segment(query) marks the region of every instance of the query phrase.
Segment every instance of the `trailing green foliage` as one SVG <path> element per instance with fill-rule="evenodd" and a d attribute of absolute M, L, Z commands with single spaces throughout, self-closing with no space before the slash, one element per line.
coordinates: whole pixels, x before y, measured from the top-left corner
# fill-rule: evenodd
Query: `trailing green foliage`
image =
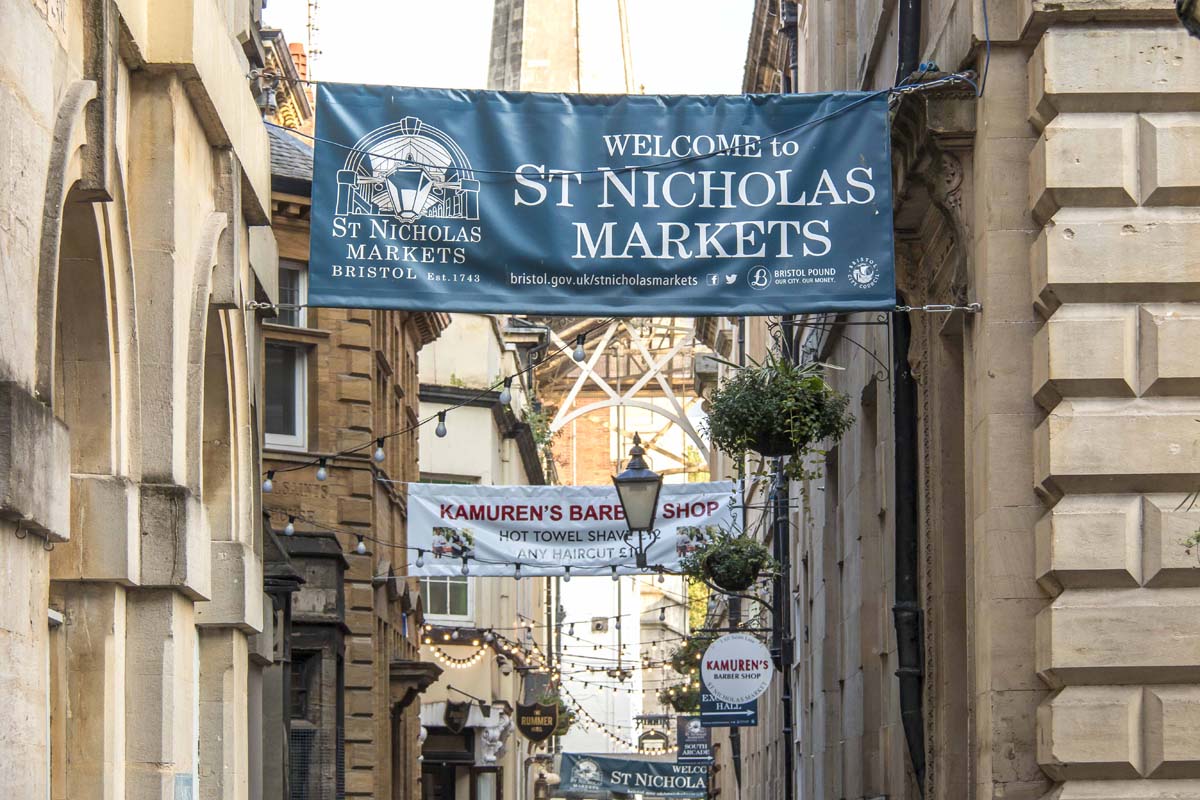
<path fill-rule="evenodd" d="M 790 478 L 799 479 L 816 478 L 817 472 L 807 467 L 808 456 L 817 452 L 816 445 L 825 440 L 838 441 L 855 420 L 848 410 L 848 397 L 830 387 L 821 374 L 824 365 L 814 363 L 796 365 L 771 353 L 763 363 L 740 368 L 721 383 L 708 400 L 708 417 L 704 425 L 713 445 L 741 462 L 751 450 L 766 456 L 790 456 L 784 469 Z"/>
<path fill-rule="evenodd" d="M 551 419 L 549 413 L 544 410 L 539 410 L 530 405 L 525 407 L 522 420 L 529 426 L 532 437 L 536 445 L 540 448 L 550 444 L 554 438 L 550 428 Z"/>
<path fill-rule="evenodd" d="M 699 668 L 700 660 L 704 652 L 714 640 L 713 635 L 694 635 L 689 638 L 673 652 L 670 658 L 671 667 L 678 673 L 685 676 L 689 676 Z"/>
<path fill-rule="evenodd" d="M 700 688 L 693 682 L 658 690 L 659 701 L 665 705 L 669 705 L 678 713 L 695 713 L 699 711 L 700 705 Z"/>
<path fill-rule="evenodd" d="M 706 581 L 726 592 L 743 592 L 752 586 L 762 572 L 776 568 L 776 563 L 767 549 L 755 539 L 726 532 L 721 532 L 706 539 L 700 548 L 685 557 L 681 563 L 681 572 L 692 578 Z"/>
<path fill-rule="evenodd" d="M 550 691 L 542 696 L 538 702 L 544 705 L 556 705 L 558 710 L 558 723 L 553 734 L 555 736 L 564 736 L 570 729 L 576 720 L 576 715 L 568 706 L 561 696 L 556 692 Z"/>

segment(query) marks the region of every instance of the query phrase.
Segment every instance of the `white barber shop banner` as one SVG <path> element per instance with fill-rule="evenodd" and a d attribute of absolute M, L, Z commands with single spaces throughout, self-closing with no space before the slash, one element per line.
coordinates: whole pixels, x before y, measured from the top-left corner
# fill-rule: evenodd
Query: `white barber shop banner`
<path fill-rule="evenodd" d="M 734 528 L 736 493 L 734 482 L 663 484 L 654 529 L 643 536 L 648 556 L 648 570 L 634 564 L 638 535 L 629 531 L 616 490 L 611 486 L 482 486 L 409 483 L 408 554 L 409 574 L 418 576 L 459 575 L 465 559 L 471 575 L 512 577 L 519 563 L 521 576 L 562 576 L 569 566 L 571 576 L 611 575 L 613 566 L 622 575 L 652 573 L 659 568 L 677 572 L 682 558 L 699 547 L 708 535 Z"/>

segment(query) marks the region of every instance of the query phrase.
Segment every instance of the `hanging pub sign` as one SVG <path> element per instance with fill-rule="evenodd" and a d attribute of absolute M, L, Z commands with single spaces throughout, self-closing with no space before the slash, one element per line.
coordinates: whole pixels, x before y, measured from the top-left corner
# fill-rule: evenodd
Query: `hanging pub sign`
<path fill-rule="evenodd" d="M 518 704 L 516 708 L 516 718 L 515 722 L 518 730 L 525 738 L 535 743 L 541 742 L 551 737 L 559 724 L 559 705 L 553 704 L 532 703 L 534 704 Z"/>
<path fill-rule="evenodd" d="M 744 315 L 885 309 L 895 306 L 889 123 L 886 93 L 851 93 L 712 96 L 603 96 L 421 89 L 323 83 L 318 86 L 308 303 L 319 306 L 572 315 Z"/>
<path fill-rule="evenodd" d="M 677 735 L 677 749 L 676 760 L 680 763 L 698 763 L 707 764 L 713 762 L 712 749 L 711 729 L 703 726 L 701 717 L 693 715 L 681 715 L 676 717 Z"/>
<path fill-rule="evenodd" d="M 564 753 L 561 758 L 559 794 L 568 797 L 578 797 L 642 795 L 646 797 L 680 799 L 685 798 L 702 798 L 707 796 L 709 766 L 700 764 L 686 764 L 637 758 L 629 755 L 609 756 L 593 754 Z"/>
<path fill-rule="evenodd" d="M 654 530 L 645 536 L 648 567 L 636 567 L 637 534 L 630 533 L 614 486 L 493 486 L 408 483 L 408 574 L 416 576 L 450 576 L 464 574 L 488 576 L 576 576 L 650 574 L 658 567 L 677 573 L 682 558 L 702 545 L 706 537 L 734 527 L 735 485 L 730 481 L 662 485 Z"/>
<path fill-rule="evenodd" d="M 445 727 L 455 734 L 461 734 L 465 728 L 468 721 L 471 707 L 471 703 L 467 702 L 446 702 L 443 720 Z"/>

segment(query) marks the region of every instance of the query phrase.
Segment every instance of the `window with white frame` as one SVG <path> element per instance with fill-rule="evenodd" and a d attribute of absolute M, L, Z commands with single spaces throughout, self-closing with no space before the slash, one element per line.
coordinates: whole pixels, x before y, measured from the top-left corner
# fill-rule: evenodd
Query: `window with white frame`
<path fill-rule="evenodd" d="M 279 310 L 274 323 L 295 327 L 304 327 L 307 323 L 305 306 L 307 299 L 307 270 L 305 265 L 298 262 L 281 260 L 279 264 L 278 277 Z"/>
<path fill-rule="evenodd" d="M 471 579 L 467 576 L 429 576 L 421 579 L 421 591 L 425 615 L 429 618 L 453 619 L 459 621 L 468 620 L 473 617 Z"/>
<path fill-rule="evenodd" d="M 299 346 L 270 341 L 266 344 L 265 393 L 266 398 L 265 421 L 265 438 L 268 447 L 293 450 L 305 450 L 307 446 L 307 349 Z"/>

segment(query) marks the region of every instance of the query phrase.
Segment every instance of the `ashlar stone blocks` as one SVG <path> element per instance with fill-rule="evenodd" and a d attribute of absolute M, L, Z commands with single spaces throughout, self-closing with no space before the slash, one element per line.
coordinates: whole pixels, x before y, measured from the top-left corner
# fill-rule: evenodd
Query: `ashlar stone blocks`
<path fill-rule="evenodd" d="M 1122 780 L 1189 778 L 1200 763 L 1200 686 L 1159 684 L 1142 687 L 1113 685 L 1067 687 L 1039 706 L 1039 762 L 1055 780 Z M 1191 796 L 1171 794 L 1172 781 L 1167 780 L 1158 785 L 1168 791 L 1164 794 L 1125 794 L 1115 782 L 1113 794 L 1102 794 L 1095 797 L 1162 797 Z"/>
<path fill-rule="evenodd" d="M 139 519 L 140 494 L 137 486 L 127 479 L 118 476 L 77 474 L 71 477 L 71 541 L 56 546 L 50 557 L 52 571 L 57 579 L 110 580 L 132 585 L 141 581 Z"/>
<path fill-rule="evenodd" d="M 1068 493 L 1154 492 L 1191 491 L 1200 468 L 1200 447 L 1196 419 L 1200 418 L 1200 398 L 1117 399 L 1064 399 L 1037 429 L 1034 442 L 1036 478 L 1041 490 L 1054 499 Z"/>
<path fill-rule="evenodd" d="M 1191 206 L 1200 205 L 1200 147 L 1200 113 L 1150 113 L 1139 115 L 1140 183 L 1142 202 L 1146 205 L 1164 205 Z"/>
<path fill-rule="evenodd" d="M 1137 778 L 1143 771 L 1143 756 L 1141 746 L 1142 690 L 1137 687 L 1067 687 L 1038 708 L 1038 759 L 1043 769 L 1055 780 L 1066 780 L 1073 777 L 1086 778 Z"/>
<path fill-rule="evenodd" d="M 1200 396 L 1200 358 L 1195 348 L 1200 341 L 1200 304 L 1144 305 L 1139 311 L 1139 378 L 1141 393 L 1149 395 L 1181 395 Z M 1200 275 L 1200 251 L 1196 257 L 1195 271 Z M 1194 158 L 1200 164 L 1200 145 Z"/>
<path fill-rule="evenodd" d="M 1076 206 L 1117 207 L 1138 205 L 1140 195 L 1138 183 L 1137 115 L 1098 113 L 1065 115 L 1047 125 L 1031 156 L 1030 192 L 1035 216 L 1041 220 L 1049 220 L 1061 207 Z"/>
<path fill-rule="evenodd" d="M 1034 303 L 1046 318 L 1063 303 L 1176 302 L 1200 302 L 1200 210 L 1169 208 L 1103 209 L 1070 208 L 1059 211 L 1039 234 L 1030 253 Z"/>
<path fill-rule="evenodd" d="M 1131 397 L 1136 394 L 1137 376 L 1137 307 L 1132 305 L 1078 304 L 1060 308 L 1035 335 L 1033 346 L 1034 355 L 1033 374 L 1035 396 L 1043 407 L 1051 409 L 1065 396 L 1080 397 L 1092 396 Z"/>
<path fill-rule="evenodd" d="M 1134 589 L 1085 589 L 1065 591 L 1037 616 L 1037 666 L 1039 674 L 1052 687 L 1075 685 L 1181 683 L 1200 682 L 1200 593 L 1192 589 L 1162 588 L 1138 588 Z"/>
<path fill-rule="evenodd" d="M 26 389 L 12 382 L 0 382 L 0 515 L 54 541 L 64 541 L 69 538 L 69 493 L 70 451 L 68 433 L 65 425 L 55 417 L 49 407 L 35 399 Z"/>
<path fill-rule="evenodd" d="M 1191 42 L 1182 26 L 1174 24 L 1162 26 L 1066 26 L 1049 28 L 1041 38 L 1029 66 L 1030 117 L 1038 124 L 1046 124 L 1059 113 L 1097 111 L 1159 111 L 1194 110 L 1200 107 L 1200 50 Z"/>
<path fill-rule="evenodd" d="M 1190 543 L 1190 538 L 1200 527 L 1200 504 L 1193 504 L 1187 494 L 1141 495 L 1069 495 L 1056 504 L 1037 524 L 1037 572 L 1039 583 L 1050 593 L 1056 595 L 1067 589 L 1200 586 L 1200 549 Z"/>

